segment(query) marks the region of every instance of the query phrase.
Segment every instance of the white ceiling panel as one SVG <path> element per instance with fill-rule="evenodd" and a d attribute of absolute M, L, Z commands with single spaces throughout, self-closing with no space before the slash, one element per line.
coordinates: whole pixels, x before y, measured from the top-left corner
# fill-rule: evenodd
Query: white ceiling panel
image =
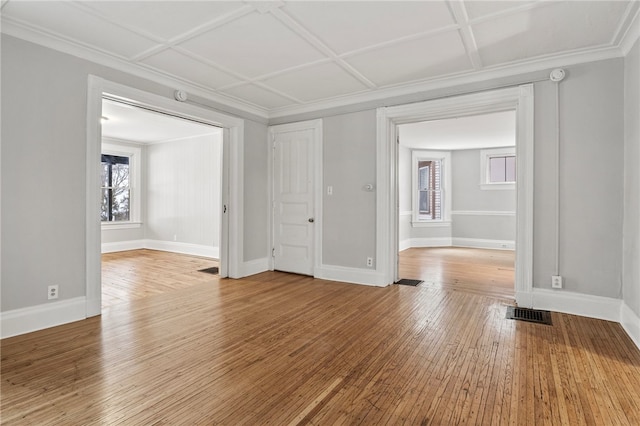
<path fill-rule="evenodd" d="M 165 142 L 182 138 L 199 136 L 207 134 L 214 134 L 220 132 L 220 128 L 197 123 L 191 121 L 170 116 L 161 113 L 150 111 L 105 99 L 102 103 L 102 115 L 108 119 L 102 121 L 102 133 L 103 137 L 119 139 L 146 144 Z"/>
<path fill-rule="evenodd" d="M 382 86 L 426 79 L 449 73 L 457 73 L 471 69 L 471 65 L 458 31 L 450 31 L 445 33 L 406 42 L 371 51 L 348 58 L 345 60 L 368 78 L 377 84 Z"/>
<path fill-rule="evenodd" d="M 519 1 L 515 0 L 503 1 L 487 1 L 465 0 L 464 5 L 466 8 L 468 16 L 471 20 L 495 14 L 508 12 L 508 11 L 537 3 L 541 6 L 541 1 Z"/>
<path fill-rule="evenodd" d="M 515 146 L 515 130 L 516 126 L 515 111 L 506 111 L 502 112 L 439 120 L 428 121 L 399 125 L 399 135 L 400 145 L 414 149 L 449 150 L 472 149 L 498 147 Z"/>
<path fill-rule="evenodd" d="M 355 93 L 368 89 L 365 85 L 344 70 L 344 69 L 332 62 L 329 62 L 300 69 L 279 75 L 275 77 L 261 81 L 265 84 L 302 101 L 309 101 L 343 95 L 351 93 Z"/>
<path fill-rule="evenodd" d="M 580 8 L 576 8 L 573 2 L 554 3 L 472 25 L 481 58 L 484 64 L 491 65 L 532 58 L 544 55 L 594 46 L 607 45 L 611 40 L 627 7 L 626 2 L 581 2 Z"/>
<path fill-rule="evenodd" d="M 192 39 L 181 44 L 183 48 L 226 67 L 248 77 L 255 77 L 320 59 L 324 56 L 302 38 L 286 27 L 270 14 L 260 14 L 256 12 L 236 20 Z"/>
<path fill-rule="evenodd" d="M 185 79 L 202 85 L 209 88 L 217 88 L 228 85 L 238 83 L 238 79 L 224 72 L 203 63 L 172 49 L 168 49 L 145 59 L 142 62 L 152 66 L 155 68 Z"/>
<path fill-rule="evenodd" d="M 247 6 L 241 2 L 223 1 L 94 1 L 85 3 L 91 8 L 98 11 L 107 17 L 128 26 L 140 29 L 161 39 L 169 40 L 181 34 L 189 31 L 205 23 L 213 21 L 233 11 Z"/>
<path fill-rule="evenodd" d="M 343 53 L 392 40 L 445 27 L 455 23 L 445 2 L 437 1 L 377 1 L 371 2 L 349 1 L 295 1 L 286 3 L 285 11 L 293 16 L 337 53 Z"/>
<path fill-rule="evenodd" d="M 224 92 L 235 97 L 246 100 L 256 105 L 263 106 L 267 108 L 278 108 L 290 105 L 296 103 L 288 99 L 275 93 L 269 91 L 259 86 L 253 84 L 249 84 L 221 90 Z"/>
<path fill-rule="evenodd" d="M 10 1 L 5 6 L 2 13 L 31 23 L 64 36 L 117 55 L 129 58 L 156 45 L 151 40 L 124 29 L 116 25 L 97 18 L 71 5 L 67 2 L 49 2 L 45 1 L 23 2 Z"/>

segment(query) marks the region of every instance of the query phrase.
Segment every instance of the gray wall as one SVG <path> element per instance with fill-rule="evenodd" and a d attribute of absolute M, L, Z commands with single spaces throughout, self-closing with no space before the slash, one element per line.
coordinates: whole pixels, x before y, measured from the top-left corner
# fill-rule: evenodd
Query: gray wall
<path fill-rule="evenodd" d="M 146 193 L 147 213 L 144 221 L 146 230 L 145 234 L 148 239 L 163 241 L 173 241 L 211 247 L 220 247 L 221 153 L 222 143 L 221 134 L 190 138 L 173 142 L 151 145 L 147 147 L 147 189 Z"/>
<path fill-rule="evenodd" d="M 482 211 L 516 212 L 516 200 L 515 189 L 505 190 L 482 190 L 480 186 L 481 166 L 481 150 L 475 149 L 473 150 L 458 150 L 452 152 L 452 167 L 453 171 L 452 184 L 453 188 L 452 211 Z M 515 241 L 515 229 L 516 225 L 514 216 L 453 214 L 452 219 L 452 238 L 466 238 L 496 240 Z"/>
<path fill-rule="evenodd" d="M 566 67 L 567 77 L 560 85 L 560 108 L 562 149 L 560 182 L 562 194 L 560 225 L 560 272 L 565 278 L 565 290 L 600 296 L 620 298 L 622 294 L 622 235 L 623 179 L 621 165 L 623 161 L 623 95 L 624 59 L 619 58 Z M 325 117 L 324 152 L 325 184 L 348 189 L 348 193 L 325 197 L 324 214 L 325 218 L 323 259 L 325 264 L 364 268 L 363 260 L 373 249 L 375 242 L 375 195 L 360 193 L 360 187 L 368 180 L 373 179 L 375 171 L 375 108 L 355 113 L 338 114 L 334 110 L 275 119 L 273 124 Z M 534 286 L 538 288 L 550 288 L 550 279 L 555 271 L 555 177 L 553 173 L 555 158 L 555 83 L 545 81 L 535 83 L 534 236 L 533 272 Z M 523 84 L 532 75 L 495 80 L 413 96 L 411 100 L 430 99 L 465 90 L 472 92 L 483 88 L 498 87 L 516 80 Z M 594 163 L 608 171 L 598 180 L 594 180 Z M 389 106 L 409 100 L 389 100 Z"/>
<path fill-rule="evenodd" d="M 267 128 L 265 124 L 245 120 L 245 143 L 244 150 L 245 154 L 244 169 L 244 208 L 245 212 L 243 225 L 244 259 L 246 261 L 264 258 L 270 252 L 268 236 L 268 230 L 270 225 L 268 221 L 268 164 L 266 160 L 268 151 L 267 136 Z"/>
<path fill-rule="evenodd" d="M 625 125 L 624 170 L 625 192 L 623 242 L 623 294 L 624 302 L 634 311 L 636 315 L 640 316 L 640 166 L 640 40 L 636 42 L 630 53 L 625 59 Z"/>
<path fill-rule="evenodd" d="M 366 257 L 375 257 L 376 249 L 375 226 L 375 214 L 376 204 L 375 192 L 366 192 L 363 187 L 369 183 L 376 183 L 376 110 L 360 112 L 328 117 L 323 120 L 323 173 L 324 187 L 333 186 L 333 195 L 329 196 L 324 190 L 323 209 L 322 264 L 366 269 Z"/>
<path fill-rule="evenodd" d="M 1 189 L 2 197 L 1 310 L 5 311 L 47 303 L 46 287 L 54 283 L 60 286 L 60 301 L 85 295 L 86 122 L 88 75 L 93 74 L 115 82 L 172 99 L 174 89 L 84 60 L 2 34 L 2 76 L 2 128 Z M 245 187 L 260 186 L 267 181 L 266 164 L 254 168 L 255 158 L 252 149 L 265 149 L 266 126 L 246 120 L 245 138 Z M 267 256 L 266 230 L 252 234 L 245 248 L 244 259 L 254 256 L 261 250 L 259 257 Z M 245 206 L 244 224 L 263 223 L 267 212 L 266 203 L 255 202 Z M 217 106 L 208 100 L 193 98 L 202 104 Z M 226 113 L 232 112 L 227 108 L 219 108 Z"/>

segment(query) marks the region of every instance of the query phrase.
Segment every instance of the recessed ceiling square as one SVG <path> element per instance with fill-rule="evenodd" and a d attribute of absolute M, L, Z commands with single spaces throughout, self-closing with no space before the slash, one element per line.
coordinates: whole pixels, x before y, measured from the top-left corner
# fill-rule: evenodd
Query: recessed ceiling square
<path fill-rule="evenodd" d="M 370 51 L 344 59 L 359 71 L 378 85 L 383 86 L 422 80 L 449 73 L 456 73 L 471 69 L 471 65 L 460 37 L 457 31 L 451 31 L 433 36 L 421 38 Z"/>
<path fill-rule="evenodd" d="M 168 40 L 208 22 L 214 21 L 235 10 L 246 6 L 241 2 L 221 1 L 95 1 L 85 2 L 89 7 L 102 13 L 104 16 L 128 26 L 138 28 L 161 39 Z"/>
<path fill-rule="evenodd" d="M 539 7 L 473 24 L 472 28 L 483 64 L 492 65 L 526 59 L 531 59 L 544 55 L 569 51 L 590 46 L 609 45 L 627 6 L 625 2 L 594 2 L 582 2 L 578 14 L 571 2 L 552 2 Z"/>
<path fill-rule="evenodd" d="M 455 23 L 444 1 L 369 1 L 365 2 L 353 1 L 295 1 L 286 3 L 284 10 L 292 15 L 337 53 L 343 53 L 388 41 L 445 27 Z"/>
<path fill-rule="evenodd" d="M 311 66 L 282 74 L 275 77 L 264 80 L 263 83 L 302 101 L 313 101 L 362 91 L 368 89 L 365 85 L 347 72 L 342 68 L 334 63 L 330 62 Z"/>
<path fill-rule="evenodd" d="M 181 47 L 247 77 L 255 77 L 321 59 L 323 55 L 303 39 L 269 14 L 252 13 L 180 44 Z"/>

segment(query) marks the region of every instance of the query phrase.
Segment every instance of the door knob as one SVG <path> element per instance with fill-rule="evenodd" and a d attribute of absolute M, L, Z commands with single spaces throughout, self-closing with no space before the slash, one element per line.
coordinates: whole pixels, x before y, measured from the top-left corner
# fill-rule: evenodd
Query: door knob
<path fill-rule="evenodd" d="M 314 221 L 314 218 L 309 218 L 308 221 L 310 223 L 314 223 L 315 219 Z"/>

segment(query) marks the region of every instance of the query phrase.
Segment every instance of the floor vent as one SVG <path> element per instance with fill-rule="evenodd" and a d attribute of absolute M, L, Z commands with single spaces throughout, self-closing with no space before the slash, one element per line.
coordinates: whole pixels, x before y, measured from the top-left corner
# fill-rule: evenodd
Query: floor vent
<path fill-rule="evenodd" d="M 416 286 L 424 281 L 419 280 L 409 279 L 408 279 L 401 279 L 394 284 Z"/>
<path fill-rule="evenodd" d="M 219 268 L 217 267 L 212 267 L 208 268 L 199 270 L 201 272 L 209 273 L 214 274 L 218 274 L 219 272 Z"/>
<path fill-rule="evenodd" d="M 548 325 L 552 325 L 551 316 L 549 311 L 521 308 L 512 306 L 508 306 L 507 309 L 506 318 L 509 319 L 519 320 L 536 323 Z"/>

